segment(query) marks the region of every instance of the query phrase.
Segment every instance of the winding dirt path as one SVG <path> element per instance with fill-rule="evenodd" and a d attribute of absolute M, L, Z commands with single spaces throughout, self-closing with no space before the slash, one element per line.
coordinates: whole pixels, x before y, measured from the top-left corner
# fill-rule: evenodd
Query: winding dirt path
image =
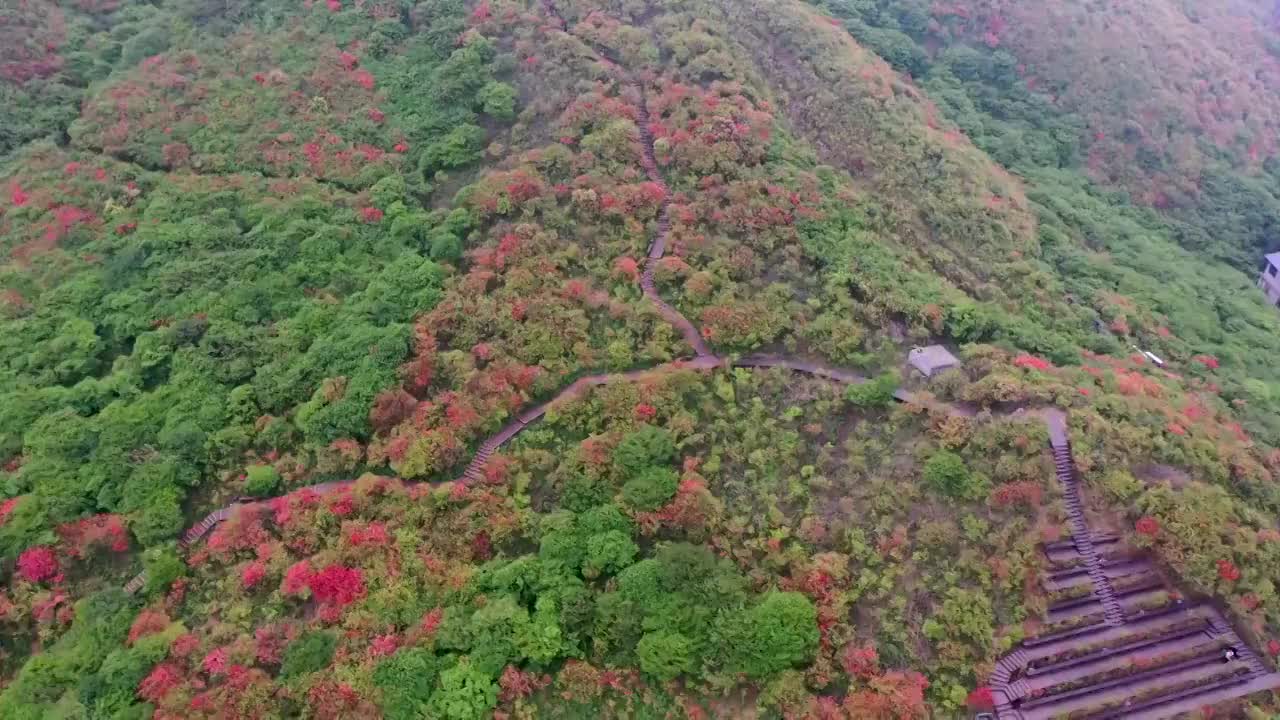
<path fill-rule="evenodd" d="M 541 419 L 553 405 L 575 399 L 591 388 L 615 381 L 634 381 L 656 374 L 689 369 L 707 371 L 727 366 L 764 368 L 783 367 L 847 383 L 865 382 L 866 378 L 856 373 L 797 359 L 761 357 L 743 359 L 733 362 L 714 354 L 697 327 L 658 293 L 654 279 L 656 267 L 665 255 L 670 227 L 670 189 L 661 174 L 656 159 L 650 117 L 643 87 L 602 51 L 596 50 L 600 60 L 616 73 L 638 98 L 637 126 L 641 149 L 640 162 L 648 178 L 662 189 L 663 197 L 659 211 L 656 231 L 650 243 L 641 280 L 642 293 L 664 320 L 677 329 L 694 353 L 693 359 L 682 359 L 648 368 L 619 373 L 595 374 L 580 378 L 558 392 L 553 398 L 520 413 L 498 431 L 481 442 L 472 458 L 456 481 L 465 483 L 482 480 L 484 468 L 495 452 L 529 426 Z M 237 510 L 265 506 L 268 500 L 236 502 L 212 512 L 185 532 L 178 543 L 183 549 L 200 540 Z M 298 489 L 324 494 L 340 490 L 353 484 L 353 480 L 320 484 Z M 568 25 L 550 0 L 543 0 L 543 8 L 563 31 Z M 126 593 L 136 593 L 146 582 L 145 574 L 139 574 L 125 586 Z"/>
<path fill-rule="evenodd" d="M 482 480 L 484 468 L 495 452 L 525 429 L 542 418 L 552 406 L 581 396 L 586 390 L 614 381 L 633 381 L 656 374 L 688 369 L 706 371 L 724 367 L 762 368 L 782 368 L 847 384 L 864 383 L 868 378 L 852 370 L 835 367 L 802 358 L 776 355 L 756 355 L 735 359 L 718 356 L 713 352 L 696 326 L 658 294 L 654 281 L 655 268 L 665 255 L 670 227 L 670 190 L 657 165 L 650 119 L 643 87 L 601 49 L 596 48 L 598 60 L 608 66 L 638 98 L 637 126 L 641 149 L 640 162 L 649 180 L 659 185 L 664 190 L 656 230 L 650 243 L 641 280 L 643 295 L 666 321 L 677 329 L 694 353 L 694 357 L 621 373 L 594 374 L 580 378 L 561 390 L 551 399 L 523 411 L 496 432 L 481 442 L 472 458 L 456 481 L 465 483 Z M 183 550 L 200 540 L 239 509 L 265 506 L 269 500 L 236 501 L 211 513 L 185 531 L 178 542 Z M 964 415 L 972 415 L 972 410 L 920 399 L 902 389 L 893 394 L 897 401 Z M 351 480 L 318 484 L 296 489 L 326 494 L 344 489 L 355 482 Z M 541 0 L 545 10 L 562 32 L 568 25 L 551 0 Z M 145 574 L 139 574 L 125 586 L 126 593 L 136 593 L 146 582 Z M 436 481 L 436 486 L 453 481 Z"/>

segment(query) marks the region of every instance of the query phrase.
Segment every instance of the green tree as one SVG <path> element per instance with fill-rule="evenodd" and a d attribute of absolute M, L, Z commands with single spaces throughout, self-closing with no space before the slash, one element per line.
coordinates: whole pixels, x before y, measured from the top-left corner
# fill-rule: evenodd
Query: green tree
<path fill-rule="evenodd" d="M 652 511 L 662 506 L 675 495 L 680 480 L 674 471 L 661 467 L 650 467 L 639 472 L 622 486 L 622 497 L 627 506 L 638 511 Z"/>
<path fill-rule="evenodd" d="M 427 146 L 421 155 L 420 169 L 426 173 L 465 166 L 479 159 L 485 134 L 480 127 L 470 124 L 465 124 L 452 129 Z"/>
<path fill-rule="evenodd" d="M 185 575 L 187 566 L 177 552 L 173 544 L 167 544 L 148 548 L 143 552 L 143 566 L 146 577 L 146 583 L 144 591 L 148 596 L 166 592 L 173 581 Z"/>
<path fill-rule="evenodd" d="M 514 88 L 509 84 L 497 81 L 489 81 L 477 93 L 476 99 L 483 112 L 499 120 L 507 121 L 514 118 L 514 110 L 517 96 Z"/>
<path fill-rule="evenodd" d="M 675 444 L 669 432 L 665 429 L 650 425 L 646 425 L 640 429 L 624 437 L 615 450 L 613 456 L 614 463 L 625 476 L 630 477 L 637 475 L 640 471 L 651 466 L 669 463 L 675 457 Z"/>
<path fill-rule="evenodd" d="M 925 463 L 922 475 L 926 484 L 935 491 L 951 497 L 960 498 L 973 497 L 979 486 L 978 480 L 970 471 L 961 457 L 951 451 L 941 450 L 931 455 Z"/>
<path fill-rule="evenodd" d="M 441 665 L 440 660 L 429 649 L 418 647 L 408 647 L 400 650 L 377 665 L 372 674 L 373 685 L 381 692 L 380 707 L 387 720 L 415 720 L 426 716 L 428 705 L 435 688 Z"/>
<path fill-rule="evenodd" d="M 434 717 L 438 717 L 448 720 L 478 720 L 487 716 L 489 712 L 497 703 L 498 688 L 492 677 L 481 671 L 465 659 L 453 667 L 443 671 L 440 675 L 440 689 L 432 699 L 431 707 L 435 713 Z"/>
<path fill-rule="evenodd" d="M 279 474 L 272 465 L 253 465 L 246 469 L 245 493 L 257 497 L 264 497 L 270 495 L 277 490 L 281 479 Z"/>
<path fill-rule="evenodd" d="M 900 378 L 896 372 L 887 372 L 865 382 L 848 386 L 845 392 L 846 399 L 854 405 L 861 408 L 882 408 L 891 405 L 894 400 L 894 395 L 900 384 Z"/>
<path fill-rule="evenodd" d="M 312 631 L 295 640 L 285 649 L 282 660 L 280 673 L 281 677 L 290 678 L 318 671 L 328 666 L 332 659 L 337 645 L 337 638 L 333 633 L 326 631 Z"/>
<path fill-rule="evenodd" d="M 628 534 L 617 530 L 606 532 L 590 536 L 587 540 L 585 557 L 583 561 L 583 573 L 585 577 L 594 578 L 602 574 L 613 574 L 633 563 L 640 550 Z"/>
<path fill-rule="evenodd" d="M 677 632 L 656 631 L 644 634 L 637 647 L 637 653 L 642 670 L 660 680 L 665 681 L 673 679 L 679 675 L 691 672 L 694 668 L 692 645 L 689 639 Z"/>
<path fill-rule="evenodd" d="M 747 609 L 730 612 L 722 616 L 718 630 L 720 645 L 719 652 L 729 672 L 742 672 L 753 678 L 765 678 L 788 668 L 810 661 L 817 647 L 819 638 L 816 609 L 808 598 L 798 593 L 773 591 L 766 594 L 759 603 Z"/>

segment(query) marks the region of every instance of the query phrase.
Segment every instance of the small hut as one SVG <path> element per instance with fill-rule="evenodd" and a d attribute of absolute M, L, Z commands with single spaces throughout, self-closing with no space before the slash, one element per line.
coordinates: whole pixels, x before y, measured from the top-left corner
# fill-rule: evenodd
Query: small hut
<path fill-rule="evenodd" d="M 908 358 L 910 364 L 926 377 L 931 377 L 940 372 L 953 368 L 960 367 L 961 363 L 954 355 L 941 345 L 932 345 L 925 347 L 917 347 L 910 351 Z"/>

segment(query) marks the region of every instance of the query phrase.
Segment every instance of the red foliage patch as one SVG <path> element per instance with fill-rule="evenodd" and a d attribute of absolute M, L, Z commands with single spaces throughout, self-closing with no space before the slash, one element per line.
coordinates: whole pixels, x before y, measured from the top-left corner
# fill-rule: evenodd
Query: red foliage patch
<path fill-rule="evenodd" d="M 358 569 L 333 564 L 310 577 L 308 585 L 317 599 L 323 602 L 331 602 L 338 606 L 345 606 L 363 597 L 366 591 L 362 572 Z"/>
<path fill-rule="evenodd" d="M 1033 481 L 1022 481 L 1003 484 L 993 490 L 991 499 L 993 504 L 998 507 L 1007 507 L 1017 504 L 1021 504 L 1030 507 L 1038 507 L 1042 501 L 1043 489 L 1040 483 Z"/>
<path fill-rule="evenodd" d="M 76 522 L 63 525 L 58 528 L 58 533 L 67 548 L 67 554 L 74 558 L 82 558 L 91 550 L 98 547 L 105 547 L 114 552 L 124 552 L 129 548 L 128 534 L 121 516 L 112 514 L 105 514 L 88 517 Z"/>
<path fill-rule="evenodd" d="M 1193 358 L 1194 362 L 1199 362 L 1207 368 L 1212 369 L 1217 369 L 1220 365 L 1219 361 L 1216 357 L 1208 355 L 1198 355 Z"/>
<path fill-rule="evenodd" d="M 126 643 L 131 646 L 140 638 L 163 631 L 169 625 L 171 621 L 167 614 L 160 610 L 151 608 L 147 608 L 140 612 L 130 628 Z"/>
<path fill-rule="evenodd" d="M 278 665 L 282 660 L 283 652 L 288 643 L 293 640 L 296 634 L 292 626 L 278 624 L 258 628 L 255 632 L 255 657 L 258 663 L 269 665 Z"/>
<path fill-rule="evenodd" d="M 442 608 L 437 607 L 428 612 L 423 618 L 420 624 L 420 630 L 422 634 L 428 637 L 432 636 L 437 631 L 443 620 L 444 612 Z"/>
<path fill-rule="evenodd" d="M 653 405 L 646 403 L 638 403 L 634 409 L 634 417 L 638 420 L 645 422 L 651 420 L 656 416 L 657 410 Z"/>
<path fill-rule="evenodd" d="M 524 672 L 509 664 L 504 670 L 499 680 L 499 700 L 504 703 L 511 703 L 518 699 L 526 697 L 550 683 L 550 676 L 539 676 L 530 672 Z"/>
<path fill-rule="evenodd" d="M 393 655 L 399 646 L 399 637 L 394 634 L 385 634 L 374 638 L 370 644 L 369 652 L 371 656 L 376 657 Z"/>
<path fill-rule="evenodd" d="M 175 638 L 170 647 L 170 656 L 177 658 L 185 658 L 189 656 L 198 649 L 200 642 L 195 635 L 188 633 Z"/>
<path fill-rule="evenodd" d="M 1014 359 L 1013 364 L 1017 367 L 1039 370 L 1047 370 L 1051 368 L 1052 364 L 1045 360 L 1028 354 L 1021 354 Z"/>
<path fill-rule="evenodd" d="M 639 266 L 635 259 L 628 257 L 619 257 L 614 264 L 614 275 L 624 277 L 633 282 L 638 281 L 640 276 Z"/>
<path fill-rule="evenodd" d="M 211 675 L 221 674 L 225 672 L 228 652 L 225 648 L 218 648 L 206 654 L 201 663 L 202 669 Z"/>
<path fill-rule="evenodd" d="M 158 665 L 140 682 L 138 689 L 138 696 L 151 703 L 158 703 L 184 681 L 180 668 L 174 663 L 166 662 Z"/>
<path fill-rule="evenodd" d="M 492 557 L 492 547 L 490 538 L 487 532 L 481 531 L 473 539 L 471 543 L 471 552 L 473 560 L 477 562 L 481 562 L 486 561 Z"/>
<path fill-rule="evenodd" d="M 343 517 L 350 515 L 354 512 L 354 500 L 349 492 L 344 492 L 337 497 L 331 500 L 327 505 L 329 510 L 336 516 Z"/>
<path fill-rule="evenodd" d="M 242 587 L 247 590 L 252 588 L 265 578 L 266 574 L 266 568 L 265 563 L 259 560 L 251 563 L 244 568 L 241 574 L 241 579 Z"/>
<path fill-rule="evenodd" d="M 978 712 L 991 712 L 994 708 L 994 698 L 991 689 L 985 685 L 977 688 L 969 694 L 966 700 L 967 706 L 972 710 Z"/>
<path fill-rule="evenodd" d="M 344 717 L 350 717 L 360 705 L 360 698 L 357 692 L 347 684 L 324 681 L 313 686 L 307 693 L 308 704 L 311 711 L 311 715 L 319 720 L 329 720 Z"/>
<path fill-rule="evenodd" d="M 1217 569 L 1219 577 L 1224 580 L 1231 582 L 1239 581 L 1242 572 L 1230 560 L 1222 559 L 1217 562 Z"/>
<path fill-rule="evenodd" d="M 1160 530 L 1160 524 L 1154 517 L 1146 516 L 1135 522 L 1135 529 L 1139 534 L 1150 537 L 1156 536 Z"/>
<path fill-rule="evenodd" d="M 389 541 L 389 536 L 385 526 L 381 523 L 373 522 L 364 527 L 356 527 L 349 530 L 348 540 L 352 546 L 358 547 L 368 545 L 379 546 L 386 545 Z"/>
<path fill-rule="evenodd" d="M 380 222 L 383 218 L 383 211 L 375 207 L 365 207 L 360 210 L 361 218 L 363 222 L 372 224 Z"/>
<path fill-rule="evenodd" d="M 286 571 L 282 585 L 280 590 L 286 595 L 294 595 L 299 593 L 303 589 L 309 586 L 312 580 L 313 574 L 308 562 L 304 560 L 298 562 L 293 565 Z"/>
<path fill-rule="evenodd" d="M 6 521 L 8 517 L 14 510 L 22 498 L 21 496 L 18 497 L 10 498 L 0 502 L 0 526 L 2 526 Z"/>
<path fill-rule="evenodd" d="M 52 547 L 46 546 L 35 546 L 24 551 L 19 557 L 17 563 L 17 568 L 19 576 L 28 582 L 39 583 L 48 581 L 59 582 L 63 579 L 58 559 Z"/>
<path fill-rule="evenodd" d="M 844 709 L 850 718 L 870 720 L 912 720 L 929 717 L 929 713 L 924 702 L 924 691 L 928 686 L 928 681 L 921 674 L 914 672 L 890 672 L 869 681 L 869 689 L 851 693 L 845 697 Z"/>
<path fill-rule="evenodd" d="M 847 674 L 851 677 L 866 679 L 875 675 L 879 672 L 879 664 L 878 653 L 874 646 L 868 645 L 860 647 L 850 643 L 844 650 L 840 659 L 841 664 Z"/>

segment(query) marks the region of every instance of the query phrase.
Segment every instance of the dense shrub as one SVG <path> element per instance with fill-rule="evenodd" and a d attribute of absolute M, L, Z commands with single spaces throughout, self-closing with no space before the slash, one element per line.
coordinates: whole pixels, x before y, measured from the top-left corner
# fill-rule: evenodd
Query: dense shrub
<path fill-rule="evenodd" d="M 273 493 L 278 487 L 280 483 L 280 477 L 275 468 L 269 465 L 256 465 L 246 468 L 245 492 L 250 495 L 260 497 L 267 496 Z"/>
<path fill-rule="evenodd" d="M 925 461 L 922 472 L 922 476 L 927 485 L 937 492 L 956 498 L 970 497 L 976 486 L 975 478 L 959 455 L 952 452 L 943 450 L 934 453 Z"/>
<path fill-rule="evenodd" d="M 328 666 L 333 658 L 337 645 L 337 638 L 333 633 L 325 631 L 314 631 L 301 636 L 285 649 L 280 670 L 281 676 L 287 678 L 294 677 L 318 671 Z"/>

